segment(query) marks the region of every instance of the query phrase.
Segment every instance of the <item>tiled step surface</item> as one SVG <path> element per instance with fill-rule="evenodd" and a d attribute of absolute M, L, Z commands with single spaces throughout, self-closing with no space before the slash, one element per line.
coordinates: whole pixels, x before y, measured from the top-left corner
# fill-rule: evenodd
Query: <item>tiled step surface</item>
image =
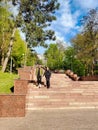
<path fill-rule="evenodd" d="M 42 86 L 40 89 L 32 84 L 29 84 L 28 89 L 28 93 L 26 97 L 26 110 L 44 109 L 72 109 L 89 108 L 98 109 L 98 82 L 92 81 L 94 82 L 82 81 L 72 81 L 67 77 L 63 74 L 54 74 L 52 75 L 51 84 L 51 88 L 47 89 L 46 87 Z"/>

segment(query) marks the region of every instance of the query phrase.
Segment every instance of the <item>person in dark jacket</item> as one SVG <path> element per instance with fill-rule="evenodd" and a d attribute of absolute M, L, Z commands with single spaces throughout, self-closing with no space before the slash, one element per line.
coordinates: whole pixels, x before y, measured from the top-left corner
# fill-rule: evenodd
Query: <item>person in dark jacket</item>
<path fill-rule="evenodd" d="M 46 67 L 45 70 L 44 75 L 46 79 L 46 84 L 47 88 L 50 88 L 50 81 L 51 73 L 48 67 Z"/>

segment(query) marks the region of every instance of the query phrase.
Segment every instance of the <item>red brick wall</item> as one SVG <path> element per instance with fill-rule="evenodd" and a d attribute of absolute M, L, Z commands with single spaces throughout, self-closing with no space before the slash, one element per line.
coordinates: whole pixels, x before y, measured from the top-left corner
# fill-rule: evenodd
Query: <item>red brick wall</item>
<path fill-rule="evenodd" d="M 26 95 L 18 95 L 13 94 L 9 95 L 0 95 L 0 117 L 21 117 L 25 116 L 25 101 Z"/>
<path fill-rule="evenodd" d="M 16 79 L 15 81 L 14 79 L 14 93 L 17 94 L 26 94 L 27 93 L 28 85 L 29 81 L 27 80 L 20 79 Z"/>
<path fill-rule="evenodd" d="M 25 116 L 25 107 L 26 95 L 28 87 L 28 84 L 30 80 L 33 80 L 34 72 L 33 74 L 34 70 L 32 67 L 24 67 L 26 68 L 22 68 L 18 69 L 18 73 L 20 77 L 20 79 L 18 79 L 14 80 L 14 94 L 4 95 L 0 95 L 0 117 L 18 117 Z"/>
<path fill-rule="evenodd" d="M 84 76 L 79 79 L 82 81 L 98 81 L 98 75 L 93 75 L 95 76 Z"/>
<path fill-rule="evenodd" d="M 34 69 L 32 68 L 27 70 L 24 68 L 20 68 L 19 67 L 18 72 L 20 79 L 31 80 L 35 79 L 34 78 Z"/>
<path fill-rule="evenodd" d="M 30 75 L 31 77 L 30 72 L 23 70 L 19 70 L 18 74 L 19 74 L 20 79 L 30 80 Z"/>

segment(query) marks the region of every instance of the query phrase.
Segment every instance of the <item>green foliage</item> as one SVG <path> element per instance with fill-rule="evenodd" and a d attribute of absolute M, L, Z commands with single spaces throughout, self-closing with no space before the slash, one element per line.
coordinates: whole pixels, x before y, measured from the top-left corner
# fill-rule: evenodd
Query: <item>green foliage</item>
<path fill-rule="evenodd" d="M 10 88 L 13 87 L 14 83 L 14 79 L 18 78 L 18 75 L 8 73 L 4 73 L 0 72 L 0 93 L 5 94 L 10 94 L 11 92 Z"/>
<path fill-rule="evenodd" d="M 12 68 L 16 70 L 17 68 L 25 65 L 29 66 L 33 66 L 36 62 L 37 58 L 38 60 L 36 53 L 35 52 L 31 52 L 30 48 L 26 48 L 28 47 L 27 43 L 23 40 L 21 39 L 19 31 L 17 29 L 15 36 L 15 40 L 13 46 L 12 53 L 11 57 L 12 55 L 14 67 Z"/>
<path fill-rule="evenodd" d="M 5 7 L 9 6 L 9 2 L 4 1 L 4 2 L 2 1 L 3 4 L 0 5 L 0 16 L 2 20 L 0 22 L 1 33 L 0 34 L 0 61 L 1 59 L 0 65 L 2 65 L 4 69 L 3 68 L 4 72 L 7 64 L 7 70 L 8 72 L 9 70 L 11 58 L 10 60 L 9 57 L 12 58 L 12 64 L 14 69 L 22 65 L 28 64 L 26 65 L 31 65 L 37 62 L 40 62 L 34 53 L 31 53 L 29 49 L 26 50 L 25 44 L 24 41 L 22 41 L 18 33 L 15 34 L 15 38 L 14 36 L 12 37 L 13 32 L 12 34 L 13 29 L 16 29 L 16 27 L 20 27 L 20 29 L 24 32 L 26 36 L 26 40 L 28 43 L 28 47 L 31 48 L 37 46 L 42 46 L 47 47 L 47 44 L 46 46 L 45 41 L 50 39 L 55 40 L 54 31 L 47 29 L 47 28 L 53 20 L 56 20 L 56 17 L 54 16 L 55 10 L 57 10 L 59 6 L 57 0 L 53 0 L 47 1 L 49 0 L 44 1 L 40 1 L 36 0 L 32 1 L 25 0 L 12 0 L 13 5 L 17 5 L 18 3 L 19 12 L 17 16 L 15 16 L 9 13 L 9 9 Z M 6 54 L 9 54 L 9 55 L 8 57 Z M 14 47 L 13 44 L 13 40 L 14 42 Z M 11 54 L 11 56 L 10 57 L 10 52 Z M 8 66 L 7 63 L 7 61 L 8 62 Z M 7 60 L 4 59 L 6 58 Z M 12 53 L 11 51 L 12 49 Z"/>
<path fill-rule="evenodd" d="M 63 62 L 64 68 L 65 70 L 69 69 L 72 70 L 72 71 L 80 76 L 85 75 L 85 67 L 82 63 L 80 59 L 77 58 L 76 53 L 73 47 L 69 47 L 65 50 L 65 54 Z"/>
<path fill-rule="evenodd" d="M 27 58 L 26 65 L 28 66 L 32 66 L 36 64 L 38 60 L 37 54 L 35 52 L 31 52 L 29 48 L 28 47 L 27 54 Z"/>
<path fill-rule="evenodd" d="M 12 46 L 13 48 L 13 52 L 12 52 L 11 56 L 14 63 L 15 68 L 21 65 L 21 63 L 22 61 L 22 64 L 26 64 L 25 62 L 30 65 L 31 64 L 29 60 L 28 62 L 27 59 L 33 60 L 33 61 L 33 65 L 35 61 L 35 55 L 33 55 L 33 59 L 30 57 L 29 58 L 27 57 L 32 55 L 33 54 L 31 54 L 27 56 L 27 52 L 26 50 L 24 54 L 24 48 L 22 42 L 22 41 L 18 35 L 17 35 L 14 40 L 14 35 L 13 30 L 19 27 L 24 32 L 26 36 L 26 40 L 28 43 L 28 47 L 31 48 L 37 46 L 42 46 L 47 47 L 47 44 L 46 46 L 45 41 L 50 39 L 54 40 L 55 39 L 54 32 L 51 30 L 47 29 L 47 28 L 53 20 L 56 20 L 56 18 L 54 15 L 55 10 L 58 9 L 59 5 L 57 1 L 58 0 L 44 1 L 40 1 L 36 0 L 32 1 L 24 0 L 12 0 L 12 2 L 14 6 L 18 4 L 18 6 L 17 6 L 19 10 L 18 15 L 16 16 L 9 13 L 9 7 L 8 9 L 9 2 L 5 1 L 2 1 L 2 4 L 0 4 L 0 15 L 1 19 L 0 24 L 0 32 L 1 30 L 0 37 L 0 61 L 1 59 L 0 65 L 4 66 L 3 67 L 2 71 L 5 71 L 7 65 L 7 68 L 9 71 L 10 63 L 9 57 L 12 49 Z M 14 41 L 15 46 L 13 47 L 13 41 Z M 13 33 L 13 38 L 12 36 Z M 17 43 L 16 45 L 15 42 Z M 11 13 L 13 13 L 12 11 Z M 23 53 L 23 57 L 22 55 Z M 7 64 L 8 62 L 8 66 Z"/>
<path fill-rule="evenodd" d="M 96 20 L 98 17 L 98 10 L 97 10 L 94 9 L 90 10 L 88 14 L 85 17 L 84 16 L 82 21 L 83 25 L 83 32 L 79 34 L 73 39 L 72 40 L 73 46 L 75 50 L 77 56 L 85 66 L 85 74 L 88 75 L 86 74 L 94 75 L 94 69 L 95 63 L 98 59 L 98 20 Z"/>
<path fill-rule="evenodd" d="M 54 31 L 47 29 L 47 27 L 51 25 L 49 24 L 54 20 L 56 20 L 56 18 L 54 15 L 56 9 L 57 10 L 59 7 L 59 2 L 58 4 L 57 0 L 47 0 L 43 1 L 45 0 L 40 1 L 36 0 L 32 1 L 33 0 L 20 0 L 19 5 L 19 13 L 16 19 L 17 26 L 20 27 L 21 27 L 22 31 L 25 32 L 26 36 L 26 40 L 28 43 L 29 47 L 42 46 L 47 47 L 47 44 L 46 46 L 45 41 L 50 39 L 54 40 L 55 39 L 54 35 Z M 14 0 L 13 3 L 14 5 L 18 4 L 18 0 Z"/>
<path fill-rule="evenodd" d="M 10 17 L 11 15 L 9 11 L 8 12 L 8 7 L 6 6 L 2 6 L 4 7 L 0 6 L 0 20 L 1 18 L 0 23 L 0 65 L 2 65 L 7 52 L 9 44 L 11 37 L 12 29 L 14 24 Z"/>
<path fill-rule="evenodd" d="M 75 73 L 79 76 L 84 76 L 85 74 L 85 67 L 83 63 L 79 60 L 75 58 L 74 57 L 72 64 L 72 68 L 74 73 Z"/>
<path fill-rule="evenodd" d="M 49 68 L 53 70 L 57 69 L 61 69 L 62 68 L 63 60 L 63 52 L 59 50 L 57 44 L 50 44 L 48 49 L 46 50 L 45 55 L 45 56 L 47 60 L 47 65 Z"/>
<path fill-rule="evenodd" d="M 19 31 L 17 30 L 15 34 L 15 40 L 13 46 L 12 52 L 13 64 L 17 67 L 21 66 L 21 63 L 24 59 L 24 55 L 26 52 L 26 45 L 25 41 L 24 41 L 21 39 Z"/>

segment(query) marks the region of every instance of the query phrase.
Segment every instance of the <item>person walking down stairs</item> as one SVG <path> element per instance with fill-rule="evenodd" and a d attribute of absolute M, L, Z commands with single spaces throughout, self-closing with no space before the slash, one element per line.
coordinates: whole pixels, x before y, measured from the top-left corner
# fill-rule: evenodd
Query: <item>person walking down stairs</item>
<path fill-rule="evenodd" d="M 46 87 L 49 88 L 50 88 L 50 81 L 51 73 L 48 67 L 46 67 L 45 70 L 44 75 L 46 79 Z"/>
<path fill-rule="evenodd" d="M 43 71 L 40 65 L 38 65 L 36 69 L 37 81 L 37 85 L 40 89 L 42 83 L 42 79 Z"/>

